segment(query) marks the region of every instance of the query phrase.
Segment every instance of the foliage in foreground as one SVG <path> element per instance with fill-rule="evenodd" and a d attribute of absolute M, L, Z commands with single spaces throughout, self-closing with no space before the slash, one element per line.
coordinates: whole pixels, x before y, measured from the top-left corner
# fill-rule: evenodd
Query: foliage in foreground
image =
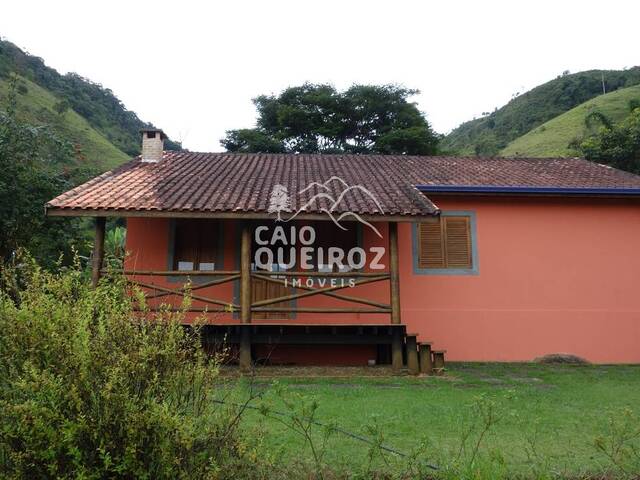
<path fill-rule="evenodd" d="M 103 281 L 97 290 L 90 290 L 79 269 L 57 274 L 45 272 L 28 261 L 18 267 L 3 269 L 0 297 L 0 434 L 0 477 L 12 478 L 226 478 L 233 472 L 241 476 L 252 471 L 237 430 L 237 414 L 210 401 L 216 390 L 217 366 L 205 357 L 196 331 L 181 328 L 177 314 L 164 313 L 146 321 L 132 315 L 132 304 L 120 279 Z"/>
<path fill-rule="evenodd" d="M 629 408 L 602 409 L 599 430 L 595 437 L 588 435 L 578 438 L 574 444 L 551 448 L 541 431 L 550 420 L 517 410 L 518 394 L 515 390 L 489 391 L 469 397 L 461 409 L 457 407 L 445 434 L 437 428 L 414 429 L 411 446 L 397 447 L 399 431 L 406 435 L 409 415 L 403 417 L 392 411 L 382 415 L 364 410 L 360 414 L 363 421 L 360 427 L 351 431 L 347 430 L 334 419 L 323 418 L 322 411 L 332 406 L 322 383 L 318 384 L 321 394 L 291 390 L 284 384 L 274 383 L 271 393 L 261 401 L 259 410 L 271 437 L 284 434 L 290 444 L 286 448 L 292 450 L 283 463 L 301 473 L 289 478 L 356 479 L 422 479 L 439 480 L 558 479 L 592 480 L 611 479 L 629 480 L 640 478 L 640 418 Z M 581 443 L 588 449 L 589 464 L 576 463 L 574 457 L 586 454 L 573 449 Z M 374 389 L 358 393 L 370 403 Z M 419 415 L 429 418 L 435 414 L 426 407 Z M 352 405 L 344 406 L 352 414 L 357 411 Z M 335 395 L 343 401 L 353 395 Z M 517 432 L 509 431 L 509 425 L 516 424 Z M 407 389 L 398 389 L 397 395 L 407 394 Z M 511 438 L 505 447 L 505 438 Z"/>
<path fill-rule="evenodd" d="M 423 478 L 441 479 L 560 478 L 636 478 L 640 468 L 640 420 L 632 410 L 601 411 L 607 420 L 596 438 L 585 438 L 600 466 L 595 472 L 574 473 L 562 467 L 564 451 L 549 458 L 529 414 L 521 416 L 512 408 L 517 395 L 509 390 L 478 396 L 456 412 L 451 428 L 457 439 L 453 444 L 443 443 L 436 430 L 415 438 L 414 448 L 395 448 L 390 421 L 405 433 L 407 418 L 363 415 L 363 424 L 349 432 L 334 419 L 321 416 L 325 403 L 306 392 L 289 391 L 275 382 L 255 389 L 252 380 L 241 381 L 239 391 L 228 387 L 218 375 L 217 362 L 203 352 L 197 329 L 188 331 L 180 326 L 181 314 L 165 312 L 145 321 L 132 313 L 132 304 L 140 299 L 128 295 L 121 278 L 104 278 L 97 290 L 89 289 L 82 271 L 73 267 L 60 273 L 45 272 L 26 259 L 21 265 L 4 267 L 0 279 L 0 456 L 0 478 L 293 478 L 310 479 L 359 478 L 400 479 Z M 504 423 L 521 425 L 521 435 L 525 438 L 527 460 L 515 478 L 509 458 L 515 452 L 495 447 L 494 438 Z M 288 439 L 291 432 L 288 449 L 296 453 L 293 458 L 268 446 L 269 441 Z M 347 442 L 352 444 L 347 464 L 336 464 L 332 450 L 342 451 Z M 254 421 L 246 421 L 244 413 L 251 411 Z M 352 397 L 340 395 L 339 402 Z"/>
<path fill-rule="evenodd" d="M 425 399 L 425 408 L 409 409 L 425 417 L 418 423 L 426 428 L 412 429 L 411 446 L 398 447 L 398 434 L 406 436 L 411 414 L 403 416 L 392 410 L 381 415 L 374 407 L 356 414 L 362 417 L 363 423 L 359 429 L 347 432 L 336 420 L 323 419 L 322 410 L 331 409 L 332 400 L 327 397 L 334 395 L 341 401 L 353 397 L 353 393 L 330 393 L 322 383 L 318 383 L 318 391 L 296 392 L 276 383 L 272 393 L 261 405 L 261 414 L 268 422 L 268 429 L 298 440 L 292 448 L 296 456 L 287 460 L 305 474 L 295 478 L 420 479 L 442 480 L 557 479 L 593 480 L 610 479 L 630 480 L 640 478 L 640 419 L 630 407 L 602 408 L 597 423 L 598 434 L 577 436 L 575 442 L 562 436 L 564 445 L 548 445 L 549 438 L 544 432 L 553 418 L 536 416 L 533 412 L 519 410 L 516 405 L 522 400 L 516 390 L 488 391 L 468 397 L 462 406 L 453 398 L 452 404 L 435 412 L 427 407 L 433 404 L 427 392 L 419 394 Z M 435 420 L 432 430 L 428 426 L 434 415 L 451 415 L 446 432 L 441 432 Z M 361 384 L 366 390 L 357 394 L 369 404 L 376 391 Z M 339 407 L 348 410 L 347 416 L 359 411 L 352 404 Z M 408 394 L 408 389 L 399 388 L 394 395 Z M 418 387 L 419 383 L 405 385 L 410 389 Z M 582 464 L 577 458 L 585 459 L 584 454 L 590 459 Z M 457 396 L 455 389 L 448 394 Z M 406 404 L 406 398 L 397 400 Z"/>

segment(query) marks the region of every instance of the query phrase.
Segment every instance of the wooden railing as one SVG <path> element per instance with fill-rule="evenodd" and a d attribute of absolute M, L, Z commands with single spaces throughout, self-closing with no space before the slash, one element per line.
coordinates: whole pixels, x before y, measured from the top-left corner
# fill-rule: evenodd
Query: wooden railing
<path fill-rule="evenodd" d="M 182 271 L 125 270 L 120 272 L 126 276 L 129 284 L 142 288 L 147 300 L 151 300 L 174 295 L 184 297 L 188 296 L 192 299 L 208 304 L 216 305 L 212 307 L 208 306 L 202 307 L 191 307 L 186 311 L 199 312 L 238 312 L 240 307 L 231 300 L 224 300 L 198 294 L 193 292 L 203 289 L 221 285 L 238 280 L 240 276 L 240 271 Z M 156 283 L 144 281 L 131 277 L 141 277 L 139 276 L 150 277 L 204 277 L 222 277 L 202 282 L 189 284 L 183 283 L 173 289 Z M 148 308 L 152 311 L 160 310 L 156 305 Z"/>
<path fill-rule="evenodd" d="M 250 306 L 252 312 L 260 312 L 283 313 L 287 312 L 316 313 L 391 313 L 391 304 L 386 304 L 363 298 L 338 294 L 336 291 L 346 288 L 388 280 L 391 276 L 387 273 L 343 272 L 328 273 L 322 272 L 304 272 L 288 271 L 286 272 L 279 272 L 275 275 L 271 275 L 267 272 L 251 272 L 251 278 L 278 284 L 302 291 L 298 293 L 252 302 Z M 317 295 L 323 295 L 344 301 L 367 305 L 376 308 L 367 308 L 311 307 L 267 307 L 274 304 L 311 297 Z M 317 277 L 340 278 L 363 278 L 350 283 L 319 288 L 308 287 L 304 285 L 295 285 L 282 279 L 272 278 L 276 276 L 293 277 L 301 278 Z"/>
<path fill-rule="evenodd" d="M 287 313 L 360 313 L 391 314 L 391 305 L 370 299 L 337 293 L 338 290 L 389 280 L 391 275 L 387 272 L 325 272 L 291 271 L 272 273 L 265 271 L 252 271 L 249 278 L 289 287 L 300 292 L 250 302 L 250 312 Z M 229 313 L 240 312 L 241 307 L 232 300 L 226 300 L 195 293 L 200 290 L 241 280 L 240 270 L 222 271 L 181 271 L 125 270 L 121 272 L 126 276 L 129 284 L 142 288 L 147 300 L 151 300 L 173 296 L 183 297 L 188 296 L 192 299 L 213 306 L 191 307 L 186 311 L 199 312 L 225 312 Z M 321 295 L 347 302 L 365 305 L 371 308 L 353 307 L 291 307 L 271 306 L 279 303 L 311 297 Z M 302 279 L 315 277 L 356 279 L 355 281 L 319 288 L 315 288 L 274 277 L 284 277 Z M 173 288 L 150 281 L 141 280 L 136 277 L 212 277 L 217 278 L 198 283 L 182 284 Z M 157 310 L 157 306 L 149 309 Z"/>

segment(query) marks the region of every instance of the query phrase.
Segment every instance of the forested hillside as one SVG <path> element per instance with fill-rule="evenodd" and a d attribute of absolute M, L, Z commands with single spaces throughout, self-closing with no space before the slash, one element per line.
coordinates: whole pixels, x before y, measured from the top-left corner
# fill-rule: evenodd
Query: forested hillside
<path fill-rule="evenodd" d="M 504 156 L 539 157 L 560 157 L 580 155 L 580 151 L 576 147 L 578 142 L 584 137 L 594 133 L 601 127 L 601 122 L 589 121 L 590 116 L 597 115 L 603 115 L 611 122 L 616 123 L 625 119 L 629 114 L 631 104 L 640 104 L 640 84 L 635 86 L 621 89 L 593 98 L 546 122 L 511 142 L 499 153 Z"/>
<path fill-rule="evenodd" d="M 7 79 L 0 79 L 0 109 L 6 109 L 10 101 L 14 103 L 15 115 L 23 121 L 34 126 L 41 125 L 48 125 L 75 148 L 75 162 L 78 166 L 82 166 L 93 170 L 96 174 L 114 167 L 127 161 L 130 157 L 111 143 L 107 138 L 91 126 L 88 121 L 47 90 L 21 76 L 13 76 Z"/>
<path fill-rule="evenodd" d="M 622 88 L 640 84 L 640 67 L 634 67 L 626 70 L 593 70 L 572 74 L 565 74 L 516 97 L 504 106 L 483 117 L 465 122 L 445 137 L 441 145 L 444 150 L 457 154 L 474 155 L 496 155 L 512 141 L 549 120 L 603 93 L 603 77 L 606 91 L 610 92 Z"/>
<path fill-rule="evenodd" d="M 58 107 L 62 111 L 66 106 L 85 119 L 89 126 L 99 133 L 118 149 L 130 156 L 138 154 L 140 146 L 139 129 L 153 125 L 144 122 L 133 112 L 127 109 L 111 90 L 73 73 L 62 75 L 54 69 L 47 66 L 41 58 L 27 54 L 11 42 L 0 40 L 0 81 L 5 83 L 13 73 L 39 86 L 57 99 Z M 169 140 L 165 144 L 167 149 L 178 149 L 180 145 Z"/>
<path fill-rule="evenodd" d="M 44 204 L 52 198 L 98 174 L 123 163 L 139 152 L 141 140 L 140 128 L 152 126 L 139 119 L 135 113 L 128 110 L 110 90 L 72 73 L 64 75 L 45 65 L 43 60 L 25 53 L 10 42 L 0 40 L 0 264 L 13 258 L 24 247 L 43 265 L 51 266 L 57 262 L 61 253 L 68 263 L 76 252 L 83 256 L 89 255 L 87 236 L 90 227 L 89 223 L 78 219 L 54 219 L 43 216 Z M 180 148 L 178 144 L 167 140 L 166 148 Z"/>

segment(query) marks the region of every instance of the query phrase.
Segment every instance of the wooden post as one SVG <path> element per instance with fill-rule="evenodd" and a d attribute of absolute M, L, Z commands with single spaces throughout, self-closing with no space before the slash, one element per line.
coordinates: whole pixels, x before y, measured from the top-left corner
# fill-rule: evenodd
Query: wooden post
<path fill-rule="evenodd" d="M 97 287 L 100 278 L 104 255 L 104 246 L 106 217 L 95 217 L 95 235 L 92 262 L 92 284 L 93 288 Z"/>
<path fill-rule="evenodd" d="M 446 350 L 434 350 L 433 353 L 433 370 L 436 375 L 443 375 L 445 368 L 445 356 Z"/>
<path fill-rule="evenodd" d="M 407 364 L 408 373 L 412 375 L 419 375 L 419 367 L 417 345 L 417 340 L 416 335 L 407 335 L 406 338 Z"/>
<path fill-rule="evenodd" d="M 420 373 L 428 375 L 433 375 L 433 367 L 431 347 L 431 343 L 421 343 L 419 350 Z"/>
<path fill-rule="evenodd" d="M 251 235 L 249 224 L 243 221 L 241 235 L 240 270 L 240 316 L 241 322 L 247 324 L 251 322 L 251 273 L 250 269 Z M 242 326 L 239 359 L 241 369 L 248 370 L 251 365 L 251 351 L 250 328 Z"/>
<path fill-rule="evenodd" d="M 251 323 L 251 283 L 250 258 L 251 242 L 249 225 L 247 223 L 243 223 L 241 235 L 241 258 L 240 273 L 241 277 L 240 292 L 240 314 L 242 323 Z"/>
<path fill-rule="evenodd" d="M 398 239 L 397 222 L 389 222 L 389 249 L 390 271 L 390 290 L 391 318 L 391 324 L 401 324 L 400 298 L 398 254 Z"/>
<path fill-rule="evenodd" d="M 241 370 L 245 372 L 250 370 L 252 365 L 251 350 L 251 327 L 249 324 L 240 326 L 241 330 L 241 333 L 239 349 L 239 366 Z"/>
<path fill-rule="evenodd" d="M 389 250 L 390 272 L 390 290 L 391 324 L 400 324 L 401 320 L 399 290 L 398 244 L 397 231 L 397 222 L 389 222 Z M 402 340 L 400 329 L 395 329 L 392 343 L 392 367 L 395 372 L 401 371 L 403 365 L 402 352 L 403 338 Z"/>
<path fill-rule="evenodd" d="M 403 367 L 403 343 L 402 332 L 400 328 L 395 328 L 393 332 L 391 348 L 392 358 L 392 368 L 395 373 L 399 373 Z"/>

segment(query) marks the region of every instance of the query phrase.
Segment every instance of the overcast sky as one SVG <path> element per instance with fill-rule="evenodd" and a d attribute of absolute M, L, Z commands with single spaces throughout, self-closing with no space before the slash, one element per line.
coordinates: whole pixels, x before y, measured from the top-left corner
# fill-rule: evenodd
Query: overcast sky
<path fill-rule="evenodd" d="M 222 151 L 219 140 L 227 129 L 254 126 L 256 112 L 250 99 L 260 94 L 277 92 L 306 81 L 331 83 L 341 89 L 356 83 L 395 83 L 418 89 L 423 93 L 413 98 L 436 130 L 444 134 L 462 122 L 505 104 L 515 92 L 522 92 L 559 75 L 564 69 L 573 72 L 595 68 L 618 69 L 640 64 L 640 37 L 638 33 L 640 2 L 636 1 L 435 1 L 246 1 L 206 2 L 184 1 L 130 1 L 89 2 L 15 0 L 3 3 L 0 14 L 0 34 L 61 72 L 74 71 L 113 90 L 127 107 L 194 151 Z"/>

